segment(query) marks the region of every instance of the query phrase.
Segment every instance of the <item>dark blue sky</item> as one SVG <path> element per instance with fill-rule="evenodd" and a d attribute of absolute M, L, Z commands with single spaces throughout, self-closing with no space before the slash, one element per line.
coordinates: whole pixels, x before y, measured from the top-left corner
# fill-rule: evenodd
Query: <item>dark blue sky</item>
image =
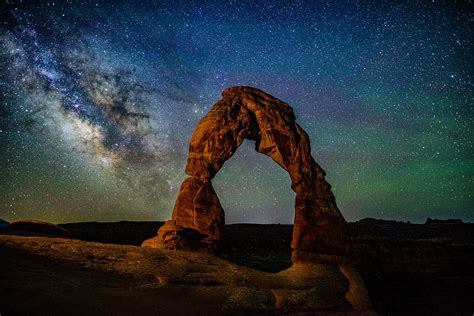
<path fill-rule="evenodd" d="M 95 220 L 164 220 L 170 216 L 178 188 L 183 178 L 188 141 L 197 122 L 219 98 L 223 88 L 238 85 L 257 87 L 287 102 L 294 108 L 298 121 L 310 136 L 314 157 L 326 171 L 343 215 L 349 220 L 372 217 L 420 222 L 429 217 L 474 219 L 473 95 L 472 60 L 473 5 L 466 1 L 448 5 L 436 2 L 396 3 L 392 1 L 286 2 L 264 1 L 190 2 L 44 2 L 38 5 L 10 1 L 2 6 L 0 88 L 2 92 L 0 108 L 0 219 L 34 218 L 56 222 Z M 214 181 L 229 222 L 292 223 L 294 194 L 288 177 L 271 159 L 255 152 L 249 141 L 226 164 Z"/>

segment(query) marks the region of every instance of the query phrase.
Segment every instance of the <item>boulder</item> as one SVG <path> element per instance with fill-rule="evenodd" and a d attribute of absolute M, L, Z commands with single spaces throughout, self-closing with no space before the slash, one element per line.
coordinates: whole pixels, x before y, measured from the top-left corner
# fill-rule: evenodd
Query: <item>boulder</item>
<path fill-rule="evenodd" d="M 144 241 L 141 246 L 147 248 L 168 249 L 173 250 L 177 249 L 184 250 L 206 252 L 212 252 L 215 244 L 205 240 L 206 235 L 201 234 L 198 230 L 190 228 L 186 228 L 175 224 L 175 222 L 169 219 L 158 231 L 158 236 Z"/>

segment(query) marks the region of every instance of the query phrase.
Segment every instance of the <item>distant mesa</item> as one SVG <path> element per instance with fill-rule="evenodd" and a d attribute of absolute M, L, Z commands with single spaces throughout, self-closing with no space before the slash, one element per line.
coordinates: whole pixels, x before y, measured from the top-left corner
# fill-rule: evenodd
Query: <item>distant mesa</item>
<path fill-rule="evenodd" d="M 393 220 L 389 220 L 370 218 L 365 218 L 358 221 L 354 222 L 354 224 L 363 225 L 385 225 L 404 224 L 408 224 L 411 222 L 406 222 Z"/>
<path fill-rule="evenodd" d="M 463 224 L 463 221 L 460 219 L 448 219 L 444 220 L 428 218 L 427 219 L 425 223 L 426 224 Z"/>
<path fill-rule="evenodd" d="M 365 218 L 360 220 L 353 223 L 355 225 L 389 225 L 406 224 L 410 224 L 409 220 L 407 222 L 392 220 L 379 219 L 371 218 Z M 425 224 L 463 224 L 463 221 L 460 219 L 449 219 L 443 220 L 437 219 L 427 218 L 425 222 Z"/>
<path fill-rule="evenodd" d="M 158 236 L 144 242 L 143 246 L 148 248 L 179 249 L 195 248 L 213 251 L 217 248 L 221 239 L 224 225 L 224 212 L 211 181 L 224 164 L 235 152 L 245 139 L 254 140 L 256 151 L 268 156 L 290 174 L 291 188 L 296 194 L 295 205 L 295 219 L 291 246 L 293 250 L 292 259 L 294 263 L 317 261 L 321 258 L 343 260 L 352 253 L 352 246 L 346 223 L 338 208 L 330 186 L 325 179 L 325 172 L 315 161 L 311 155 L 310 140 L 305 131 L 298 125 L 292 108 L 286 103 L 258 89 L 250 87 L 234 87 L 223 90 L 222 97 L 198 124 L 191 138 L 187 163 L 185 171 L 189 177 L 183 181 L 174 208 L 171 219 L 158 231 Z M 189 230 L 195 230 L 194 235 Z"/>
<path fill-rule="evenodd" d="M 7 227 L 9 224 L 7 221 L 0 219 L 0 229 Z"/>
<path fill-rule="evenodd" d="M 25 233 L 28 235 L 38 235 L 36 234 L 43 235 L 53 236 L 68 237 L 72 237 L 69 231 L 61 227 L 51 223 L 47 222 L 34 220 L 25 219 L 23 220 L 19 220 L 12 223 L 7 226 L 5 230 L 12 232 Z"/>

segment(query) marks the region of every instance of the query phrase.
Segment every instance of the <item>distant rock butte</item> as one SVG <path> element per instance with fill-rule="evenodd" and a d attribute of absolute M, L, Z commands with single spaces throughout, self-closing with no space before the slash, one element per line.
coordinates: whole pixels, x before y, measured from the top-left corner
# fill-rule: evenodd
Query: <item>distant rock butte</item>
<path fill-rule="evenodd" d="M 221 168 L 226 160 L 232 156 L 245 139 L 255 140 L 257 151 L 268 156 L 289 173 L 292 190 L 296 193 L 294 230 L 291 245 L 293 251 L 292 262 L 313 262 L 321 260 L 344 261 L 343 257 L 351 255 L 352 247 L 346 222 L 338 209 L 330 186 L 325 180 L 325 173 L 312 157 L 308 135 L 295 121 L 295 116 L 291 107 L 286 103 L 258 89 L 249 87 L 233 87 L 223 91 L 222 97 L 198 124 L 191 138 L 187 163 L 185 171 L 189 177 L 183 181 L 173 210 L 172 219 L 160 228 L 157 237 L 148 240 L 143 243 L 143 247 L 173 249 L 201 249 L 214 250 L 220 241 L 224 224 L 224 212 L 212 184 L 211 180 Z M 193 235 L 189 230 L 196 230 Z"/>
<path fill-rule="evenodd" d="M 0 229 L 7 227 L 9 224 L 7 221 L 0 219 Z"/>
<path fill-rule="evenodd" d="M 463 221 L 460 219 L 447 219 L 443 220 L 441 219 L 437 219 L 427 218 L 425 224 L 463 224 Z"/>
<path fill-rule="evenodd" d="M 34 220 L 24 219 L 25 220 L 20 220 L 13 222 L 4 229 L 9 230 L 7 231 L 26 232 L 32 234 L 36 234 L 56 236 L 66 237 L 70 237 L 71 235 L 69 231 L 61 227 L 51 223 L 47 222 Z"/>

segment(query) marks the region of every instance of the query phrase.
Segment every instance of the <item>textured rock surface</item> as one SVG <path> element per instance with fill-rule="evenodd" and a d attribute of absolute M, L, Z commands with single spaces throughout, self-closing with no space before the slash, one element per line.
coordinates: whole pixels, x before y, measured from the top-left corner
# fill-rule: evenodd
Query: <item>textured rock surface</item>
<path fill-rule="evenodd" d="M 32 220 L 19 220 L 12 223 L 6 227 L 6 230 L 19 232 L 23 232 L 32 234 L 49 235 L 66 237 L 70 237 L 72 235 L 66 229 L 51 223 L 42 221 Z"/>
<path fill-rule="evenodd" d="M 336 311 L 340 315 L 375 315 L 367 304 L 368 298 L 363 284 L 357 283 L 358 274 L 344 266 L 328 264 L 296 265 L 278 273 L 267 273 L 236 265 L 210 254 L 190 252 L 148 249 L 141 247 L 88 242 L 72 239 L 0 235 L 0 296 L 2 300 L 2 313 L 15 315 L 19 314 L 36 315 L 54 314 L 69 315 L 95 315 L 99 314 L 126 315 L 270 315 L 304 313 L 299 315 L 332 315 Z"/>
<path fill-rule="evenodd" d="M 304 131 L 295 121 L 295 116 L 290 106 L 258 89 L 247 87 L 233 87 L 223 91 L 222 97 L 199 123 L 191 138 L 186 172 L 190 177 L 183 182 L 172 215 L 172 220 L 175 225 L 194 229 L 205 235 L 204 240 L 216 243 L 220 242 L 224 220 L 224 213 L 210 181 L 225 163 L 235 152 L 245 139 L 255 140 L 256 150 L 270 157 L 289 173 L 292 182 L 291 187 L 296 194 L 295 209 L 295 222 L 291 246 L 295 251 L 344 256 L 351 255 L 352 249 L 345 221 L 337 207 L 330 186 L 325 180 L 325 173 L 312 157 L 308 135 Z M 295 255 L 294 259 L 303 262 L 313 256 Z M 166 230 L 160 230 L 160 234 L 166 234 Z"/>
<path fill-rule="evenodd" d="M 148 248 L 173 249 L 196 251 L 213 252 L 215 244 L 203 239 L 207 236 L 200 233 L 195 229 L 187 228 L 177 225 L 171 220 L 165 223 L 158 231 L 158 236 L 146 240 L 142 243 L 142 247 Z"/>
<path fill-rule="evenodd" d="M 195 229 L 203 234 L 207 235 L 206 240 L 213 241 L 219 241 L 222 236 L 222 232 L 224 225 L 224 212 L 210 180 L 193 177 L 183 181 L 173 211 L 172 220 L 179 226 Z"/>

